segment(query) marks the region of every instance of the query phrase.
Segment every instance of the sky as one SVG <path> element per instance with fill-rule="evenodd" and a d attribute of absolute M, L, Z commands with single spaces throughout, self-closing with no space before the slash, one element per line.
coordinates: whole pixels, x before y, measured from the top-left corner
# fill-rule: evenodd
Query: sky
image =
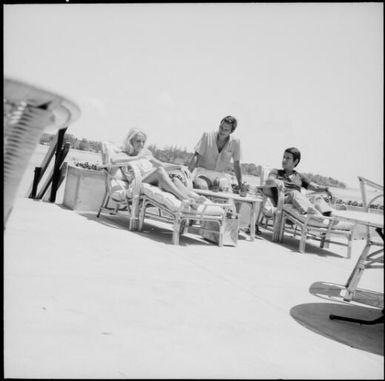
<path fill-rule="evenodd" d="M 303 155 L 297 171 L 329 176 L 343 182 L 350 187 L 358 187 L 358 175 L 383 183 L 383 3 L 364 3 L 258 3 L 164 4 L 26 4 L 4 5 L 4 76 L 23 80 L 64 96 L 75 102 L 81 109 L 81 118 L 66 131 L 80 138 L 121 142 L 131 127 L 140 128 L 148 134 L 148 143 L 160 147 L 175 146 L 192 152 L 203 132 L 217 130 L 223 116 L 234 115 L 239 124 L 233 135 L 241 140 L 242 162 L 280 168 L 284 148 L 296 146 Z"/>

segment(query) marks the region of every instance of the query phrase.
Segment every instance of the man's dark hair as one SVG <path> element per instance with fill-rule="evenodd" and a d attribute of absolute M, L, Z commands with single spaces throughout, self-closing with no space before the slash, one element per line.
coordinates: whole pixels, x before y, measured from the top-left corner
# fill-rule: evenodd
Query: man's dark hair
<path fill-rule="evenodd" d="M 299 163 L 301 159 L 301 154 L 299 150 L 295 147 L 292 147 L 285 149 L 284 153 L 291 153 L 293 156 L 293 161 L 299 160 L 298 161 L 295 166 L 297 166 Z"/>
<path fill-rule="evenodd" d="M 235 117 L 229 115 L 225 117 L 221 120 L 220 125 L 225 122 L 231 125 L 231 133 L 236 129 L 237 125 L 237 121 Z"/>

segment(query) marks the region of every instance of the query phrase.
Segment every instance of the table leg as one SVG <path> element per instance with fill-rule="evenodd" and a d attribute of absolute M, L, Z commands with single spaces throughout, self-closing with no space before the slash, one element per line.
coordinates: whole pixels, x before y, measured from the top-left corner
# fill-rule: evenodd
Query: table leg
<path fill-rule="evenodd" d="M 365 261 L 368 255 L 371 245 L 368 239 L 367 242 L 356 264 L 345 285 L 346 289 L 345 294 L 342 298 L 346 301 L 351 301 L 360 279 L 365 269 Z"/>
<path fill-rule="evenodd" d="M 254 241 L 255 239 L 255 233 L 256 215 L 256 206 L 257 208 L 256 202 L 252 202 L 251 204 L 251 208 L 250 225 L 250 237 L 251 241 Z"/>

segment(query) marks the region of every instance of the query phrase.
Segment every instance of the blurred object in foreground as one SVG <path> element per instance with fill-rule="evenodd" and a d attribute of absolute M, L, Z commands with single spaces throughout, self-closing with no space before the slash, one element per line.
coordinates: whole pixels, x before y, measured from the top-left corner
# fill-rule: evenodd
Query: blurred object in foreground
<path fill-rule="evenodd" d="M 4 126 L 3 131 L 4 147 L 4 229 L 12 209 L 19 185 L 33 153 L 38 144 L 43 132 L 53 133 L 60 129 L 65 128 L 80 117 L 80 109 L 76 104 L 61 96 L 18 80 L 4 78 Z"/>

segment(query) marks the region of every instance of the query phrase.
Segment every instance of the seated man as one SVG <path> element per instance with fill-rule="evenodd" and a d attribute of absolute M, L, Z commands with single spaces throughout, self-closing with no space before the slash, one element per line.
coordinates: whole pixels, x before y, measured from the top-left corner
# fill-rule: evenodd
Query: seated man
<path fill-rule="evenodd" d="M 193 173 L 193 180 L 194 188 L 205 189 L 219 188 L 224 191 L 232 192 L 231 183 L 231 176 L 226 171 L 233 159 L 234 170 L 237 180 L 241 195 L 245 195 L 246 185 L 242 183 L 242 175 L 240 165 L 241 151 L 239 139 L 235 139 L 231 135 L 237 127 L 237 120 L 231 116 L 227 116 L 221 120 L 218 131 L 208 132 L 204 133 L 196 146 L 194 155 L 188 166 L 189 170 Z"/>
<path fill-rule="evenodd" d="M 284 203 L 292 204 L 299 212 L 301 214 L 311 214 L 329 216 L 332 214 L 332 209 L 323 198 L 320 194 L 309 198 L 301 192 L 301 187 L 311 190 L 318 191 L 324 191 L 331 194 L 327 186 L 321 186 L 311 181 L 303 175 L 299 173 L 294 169 L 300 161 L 301 157 L 300 151 L 294 147 L 285 149 L 282 162 L 282 169 L 273 169 L 269 174 L 266 185 L 277 185 L 279 188 L 284 190 Z M 277 201 L 276 189 L 272 188 L 265 188 L 264 192 L 273 200 L 273 203 Z"/>

